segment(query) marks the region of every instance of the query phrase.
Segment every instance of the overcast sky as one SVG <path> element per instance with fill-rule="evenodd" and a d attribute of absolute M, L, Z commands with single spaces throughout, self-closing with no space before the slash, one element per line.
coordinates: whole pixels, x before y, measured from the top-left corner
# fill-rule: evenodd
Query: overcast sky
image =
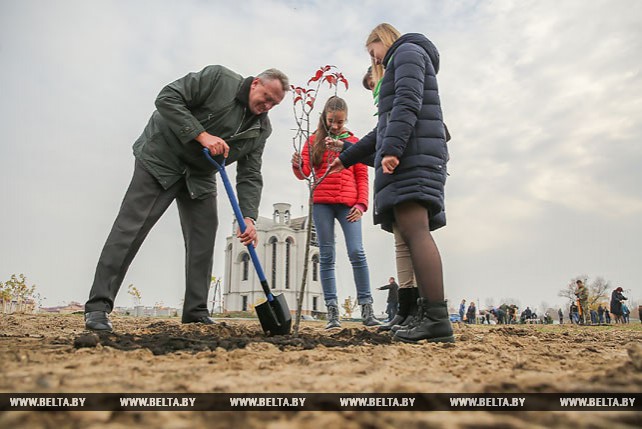
<path fill-rule="evenodd" d="M 622 286 L 634 301 L 642 299 L 642 2 L 637 0 L 431 1 L 167 1 L 0 0 L 0 180 L 0 281 L 23 272 L 45 298 L 44 306 L 86 301 L 100 253 L 134 169 L 132 146 L 153 111 L 155 97 L 165 84 L 209 64 L 222 64 L 247 77 L 272 66 L 284 70 L 295 85 L 304 85 L 319 65 L 335 64 L 351 82 L 350 90 L 339 93 L 349 102 L 349 127 L 360 137 L 374 126 L 372 97 L 359 83 L 370 61 L 363 44 L 372 27 L 387 21 L 403 32 L 421 32 L 441 50 L 441 69 L 438 77 L 445 120 L 451 132 L 449 176 L 446 188 L 447 226 L 434 234 L 444 262 L 446 296 L 455 304 L 464 299 L 497 304 L 510 297 L 524 306 L 566 305 L 556 294 L 575 276 L 602 277 L 614 286 Z M 133 282 L 141 291 L 144 305 L 160 302 L 178 307 L 184 293 L 183 246 L 177 212 L 174 205 L 154 228 L 131 267 L 115 305 L 132 305 L 126 286 Z M 271 217 L 273 203 L 290 202 L 295 216 L 303 215 L 307 187 L 294 179 L 289 169 L 294 122 L 290 96 L 270 113 L 274 130 L 264 156 L 264 183 L 261 216 Z M 392 236 L 373 225 L 370 211 L 364 217 L 365 245 L 373 288 L 386 283 L 395 270 Z M 227 199 L 219 198 L 220 224 L 213 275 L 224 275 L 224 237 L 231 232 L 232 214 Z M 355 296 L 350 267 L 339 233 L 338 272 L 340 297 Z M 385 310 L 385 291 L 373 291 L 376 311 Z"/>

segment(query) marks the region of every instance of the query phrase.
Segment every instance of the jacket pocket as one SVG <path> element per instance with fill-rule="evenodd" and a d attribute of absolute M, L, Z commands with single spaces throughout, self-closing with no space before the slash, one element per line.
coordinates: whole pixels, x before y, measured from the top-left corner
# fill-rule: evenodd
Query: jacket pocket
<path fill-rule="evenodd" d="M 239 133 L 234 134 L 224 140 L 227 142 L 231 142 L 241 140 L 253 139 L 257 138 L 260 134 L 261 129 L 259 121 L 258 121 L 246 130 Z"/>

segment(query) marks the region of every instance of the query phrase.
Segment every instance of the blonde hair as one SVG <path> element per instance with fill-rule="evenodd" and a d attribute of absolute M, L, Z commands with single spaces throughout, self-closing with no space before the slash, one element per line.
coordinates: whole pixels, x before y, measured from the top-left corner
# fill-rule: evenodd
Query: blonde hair
<path fill-rule="evenodd" d="M 372 30 L 365 43 L 366 47 L 372 43 L 381 42 L 387 50 L 392 46 L 392 45 L 402 34 L 393 26 L 387 23 L 383 23 L 378 25 Z M 384 70 L 382 65 L 376 65 L 374 59 L 372 61 L 372 76 L 376 84 L 383 76 Z"/>

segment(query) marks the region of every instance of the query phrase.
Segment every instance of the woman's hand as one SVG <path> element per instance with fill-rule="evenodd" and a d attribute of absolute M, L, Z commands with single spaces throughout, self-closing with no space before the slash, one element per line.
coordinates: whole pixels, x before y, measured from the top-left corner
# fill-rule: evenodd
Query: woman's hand
<path fill-rule="evenodd" d="M 337 157 L 331 164 L 329 167 L 329 174 L 332 174 L 340 172 L 345 169 L 344 165 L 343 164 L 339 158 Z"/>
<path fill-rule="evenodd" d="M 395 156 L 389 155 L 385 155 L 387 156 L 384 156 L 381 162 L 384 174 L 392 174 L 397 166 L 399 165 L 399 159 Z"/>
<path fill-rule="evenodd" d="M 360 209 L 355 206 L 350 209 L 350 210 L 348 214 L 347 219 L 349 222 L 355 222 L 359 220 L 362 217 L 363 213 Z"/>
<path fill-rule="evenodd" d="M 340 152 L 343 148 L 343 143 L 341 140 L 337 140 L 333 139 L 330 137 L 326 137 L 325 139 L 325 143 L 326 149 L 336 152 Z"/>
<path fill-rule="evenodd" d="M 301 166 L 302 162 L 302 160 L 301 156 L 299 152 L 294 152 L 291 160 L 292 166 L 296 168 Z"/>

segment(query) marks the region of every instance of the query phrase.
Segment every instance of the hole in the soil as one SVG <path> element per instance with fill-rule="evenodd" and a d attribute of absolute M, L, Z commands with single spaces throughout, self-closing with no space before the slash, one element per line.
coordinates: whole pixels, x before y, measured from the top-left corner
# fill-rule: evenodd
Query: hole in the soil
<path fill-rule="evenodd" d="M 90 335 L 98 341 L 86 341 L 87 334 L 81 335 L 74 339 L 74 347 L 94 347 L 99 344 L 120 350 L 129 351 L 139 349 L 148 349 L 155 355 L 161 355 L 180 351 L 197 352 L 222 348 L 228 351 L 245 348 L 249 343 L 269 343 L 283 350 L 287 348 L 302 349 L 313 349 L 319 346 L 332 347 L 344 347 L 358 345 L 368 345 L 389 344 L 393 341 L 388 334 L 382 334 L 364 329 L 344 329 L 334 334 L 328 336 L 321 333 L 308 332 L 300 334 L 297 338 L 290 336 L 278 336 L 268 337 L 258 330 L 245 327 L 239 327 L 217 326 L 213 328 L 187 329 L 158 322 L 150 325 L 142 333 L 125 333 L 101 332 Z"/>

